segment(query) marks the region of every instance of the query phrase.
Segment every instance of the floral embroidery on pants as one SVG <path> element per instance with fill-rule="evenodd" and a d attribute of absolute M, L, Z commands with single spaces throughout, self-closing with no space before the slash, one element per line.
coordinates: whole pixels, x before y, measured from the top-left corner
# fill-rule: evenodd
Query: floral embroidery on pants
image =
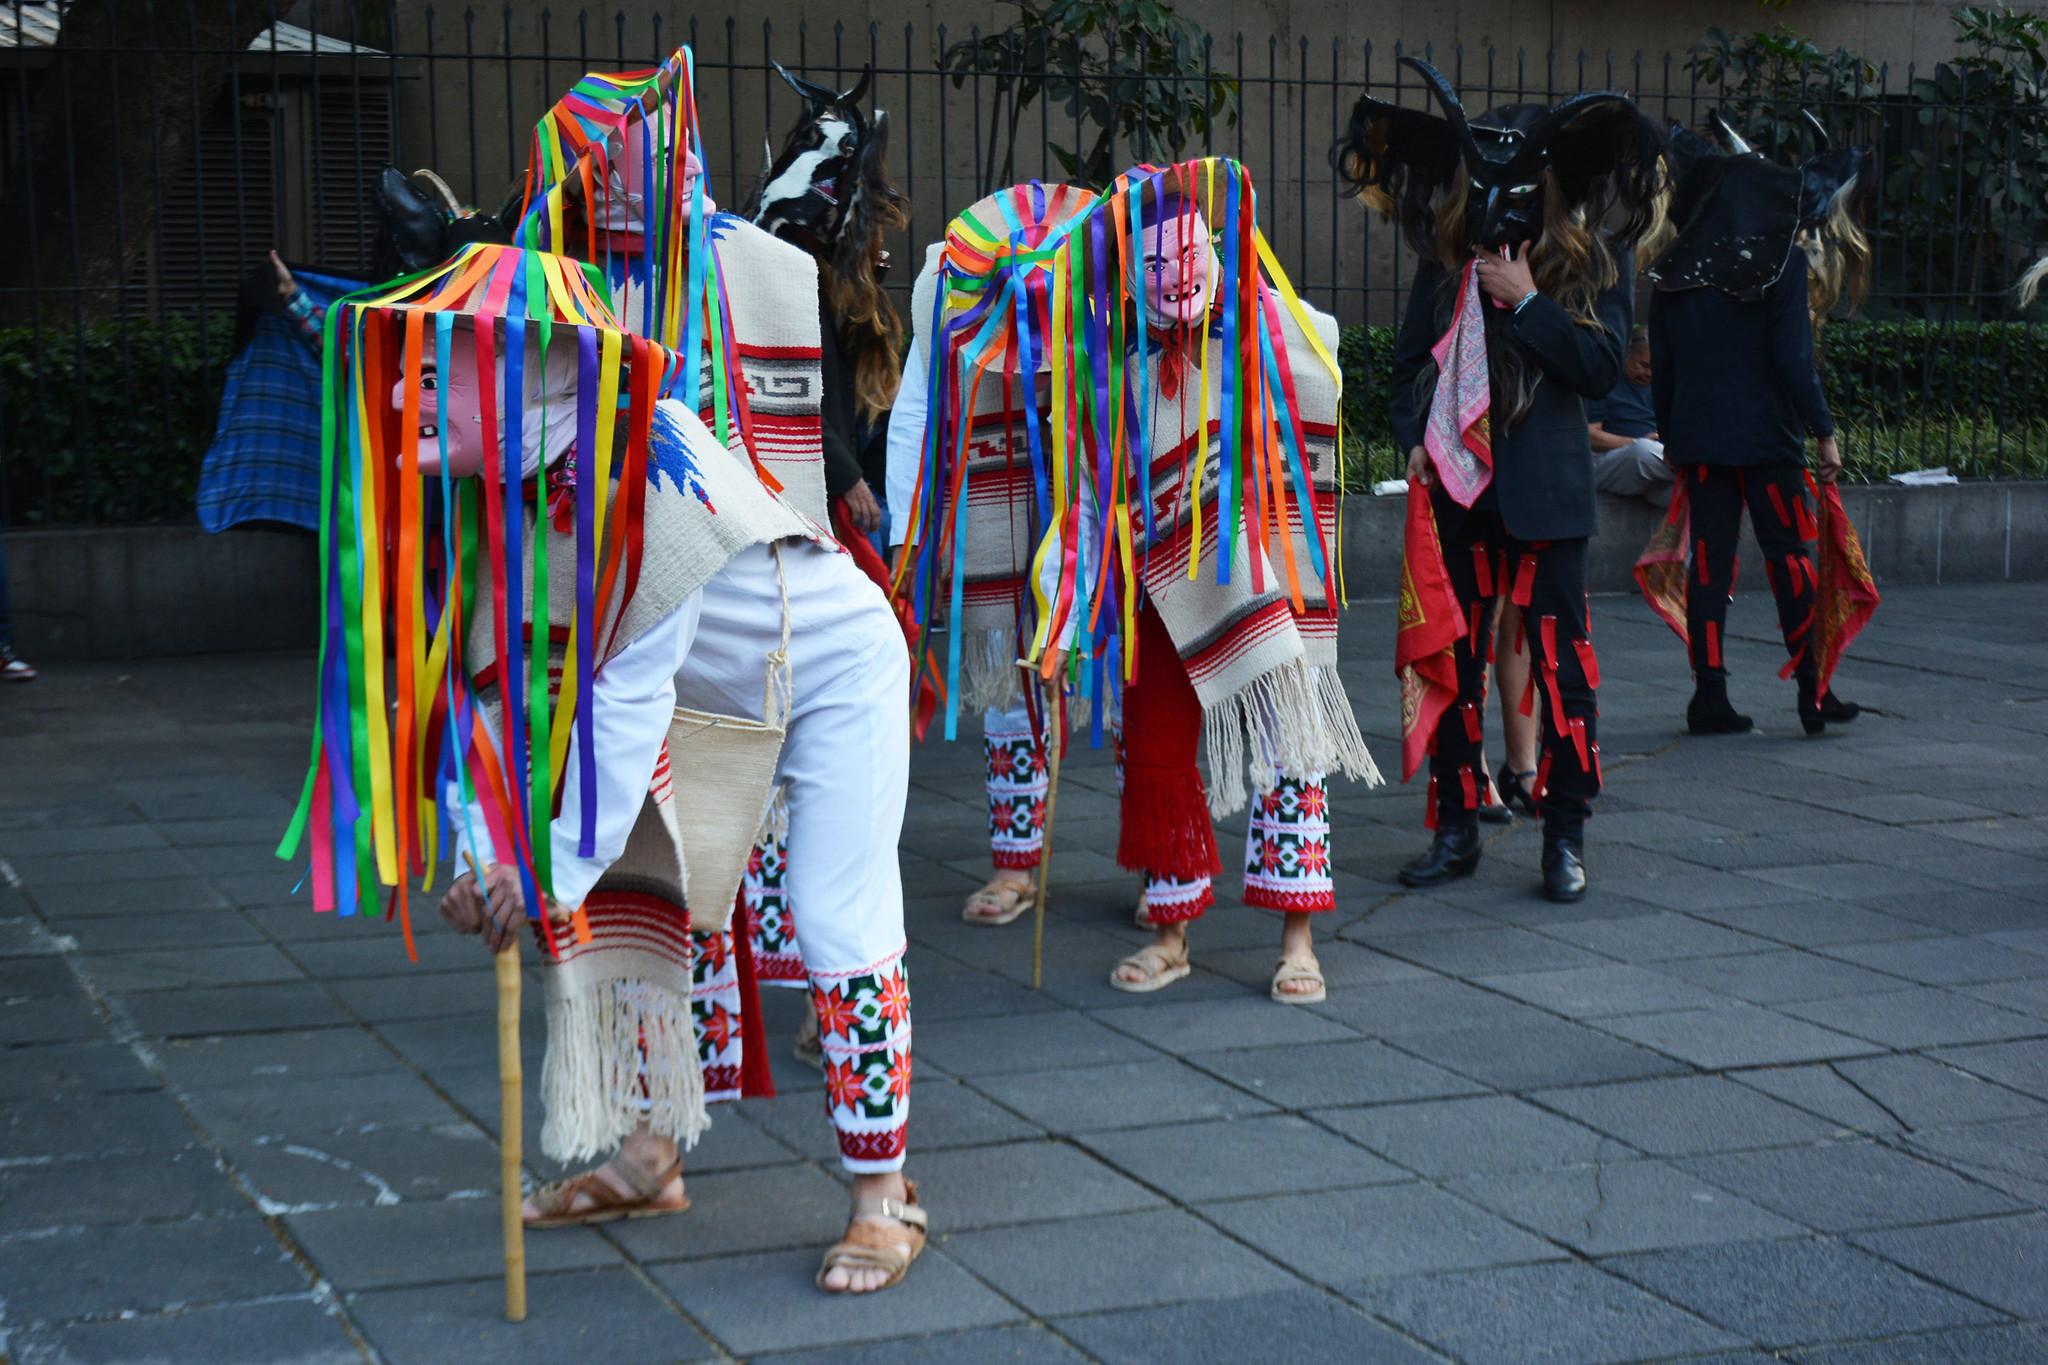
<path fill-rule="evenodd" d="M 1012 712 L 988 712 L 984 718 L 987 793 L 993 866 L 1000 868 L 1035 868 L 1041 856 L 1048 773 L 1045 749 L 1033 729 L 1028 713 L 1020 709 Z"/>
<path fill-rule="evenodd" d="M 909 986 L 901 953 L 852 973 L 813 978 L 813 998 L 820 1025 L 828 1111 L 838 1137 L 843 1164 L 855 1173 L 897 1170 L 903 1163 L 911 1084 L 911 1031 Z"/>
<path fill-rule="evenodd" d="M 741 997 L 732 929 L 714 933 L 692 931 L 693 958 L 691 1011 L 707 1104 L 741 1098 L 742 1031 L 741 1026 Z"/>
<path fill-rule="evenodd" d="M 1334 888 L 1331 875 L 1328 797 L 1323 773 L 1313 773 L 1299 777 L 1282 773 L 1275 786 L 1255 799 L 1248 825 L 1243 900 L 1247 906 L 1292 912 L 1333 910 Z"/>
<path fill-rule="evenodd" d="M 809 979 L 798 947 L 794 911 L 787 892 L 788 849 L 788 815 L 782 794 L 778 791 L 764 832 L 749 855 L 741 886 L 757 986 L 807 987 Z"/>

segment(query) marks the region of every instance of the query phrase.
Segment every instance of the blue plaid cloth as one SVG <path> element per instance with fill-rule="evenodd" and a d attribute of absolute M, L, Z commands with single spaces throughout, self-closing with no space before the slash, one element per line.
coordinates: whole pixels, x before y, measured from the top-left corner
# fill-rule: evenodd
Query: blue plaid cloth
<path fill-rule="evenodd" d="M 215 438 L 204 459 L 197 497 L 198 520 L 207 532 L 218 532 L 242 522 L 256 520 L 288 523 L 318 530 L 321 357 L 301 340 L 292 321 L 264 312 L 249 343 L 229 364 Z M 297 271 L 294 278 L 316 308 L 324 310 L 344 294 L 362 287 L 361 283 Z"/>

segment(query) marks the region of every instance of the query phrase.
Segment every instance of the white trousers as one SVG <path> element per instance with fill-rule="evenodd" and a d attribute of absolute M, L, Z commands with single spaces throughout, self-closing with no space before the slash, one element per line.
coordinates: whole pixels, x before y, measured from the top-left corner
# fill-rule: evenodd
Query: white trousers
<path fill-rule="evenodd" d="M 844 1164 L 852 1171 L 896 1170 L 902 1164 L 908 1107 L 910 1029 L 899 847 L 908 780 L 910 665 L 901 630 L 879 589 L 846 557 L 805 541 L 787 541 L 780 548 L 793 625 L 791 665 L 794 700 L 780 766 L 789 812 L 788 896 L 801 917 L 800 947 L 819 1014 L 826 1059 L 827 1097 Z M 760 719 L 767 656 L 780 640 L 782 606 L 775 557 L 765 545 L 738 553 L 705 587 L 694 637 L 675 677 L 676 705 Z"/>

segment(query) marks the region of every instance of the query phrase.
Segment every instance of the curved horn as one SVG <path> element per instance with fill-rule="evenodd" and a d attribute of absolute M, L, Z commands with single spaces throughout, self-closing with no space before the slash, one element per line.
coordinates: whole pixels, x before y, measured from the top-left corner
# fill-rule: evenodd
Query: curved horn
<path fill-rule="evenodd" d="M 839 102 L 840 98 L 838 92 L 795 76 L 778 62 L 771 59 L 771 64 L 789 86 L 808 102 L 824 106 L 830 106 Z"/>
<path fill-rule="evenodd" d="M 1815 141 L 1815 152 L 1827 152 L 1831 146 L 1831 139 L 1823 123 L 1810 108 L 1803 108 L 1802 114 L 1813 134 Z"/>
<path fill-rule="evenodd" d="M 1720 109 L 1716 108 L 1710 112 L 1710 119 L 1730 153 L 1738 155 L 1753 154 L 1754 148 L 1733 127 L 1727 120 Z"/>
<path fill-rule="evenodd" d="M 874 66 L 870 63 L 864 67 L 861 78 L 853 88 L 838 95 L 837 99 L 840 103 L 857 105 L 867 93 L 875 73 Z"/>
<path fill-rule="evenodd" d="M 431 185 L 438 194 L 451 217 L 466 217 L 467 211 L 450 186 L 430 168 L 422 168 L 413 172 L 413 179 L 422 180 Z"/>
<path fill-rule="evenodd" d="M 1626 96 L 1607 91 L 1591 91 L 1577 94 L 1552 107 L 1541 116 L 1523 139 L 1522 147 L 1513 160 L 1519 164 L 1526 158 L 1535 159 L 1539 164 L 1549 156 L 1551 138 L 1590 110 L 1604 106 L 1627 106 L 1631 103 Z"/>
<path fill-rule="evenodd" d="M 1462 102 L 1445 77 L 1426 61 L 1412 56 L 1403 56 L 1399 61 L 1418 72 L 1444 111 L 1444 116 L 1456 134 L 1468 169 L 1477 172 L 1484 162 L 1471 130 Z"/>

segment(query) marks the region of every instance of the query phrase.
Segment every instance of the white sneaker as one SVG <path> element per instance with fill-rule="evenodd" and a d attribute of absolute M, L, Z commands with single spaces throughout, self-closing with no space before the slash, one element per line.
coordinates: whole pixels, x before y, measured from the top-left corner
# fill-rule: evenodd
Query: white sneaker
<path fill-rule="evenodd" d="M 33 680 L 38 676 L 37 670 L 14 654 L 11 645 L 0 644 L 0 682 L 25 682 Z"/>

